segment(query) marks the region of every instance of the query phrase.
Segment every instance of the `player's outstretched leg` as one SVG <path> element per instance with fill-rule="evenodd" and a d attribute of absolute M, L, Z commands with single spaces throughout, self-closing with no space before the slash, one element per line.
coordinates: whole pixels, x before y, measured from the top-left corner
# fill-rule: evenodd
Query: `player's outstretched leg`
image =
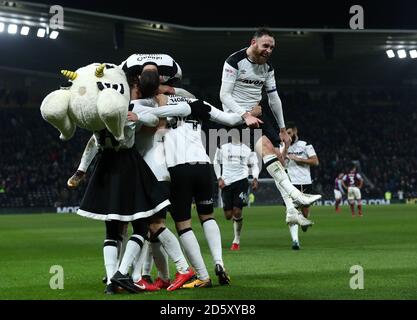
<path fill-rule="evenodd" d="M 151 240 L 151 247 L 154 260 L 156 266 L 158 270 L 158 276 L 153 283 L 153 284 L 161 289 L 167 289 L 171 283 L 170 280 L 169 266 L 168 259 L 168 255 L 162 244 L 158 239 Z M 177 241 L 179 246 L 178 239 Z"/>
<path fill-rule="evenodd" d="M 231 248 L 232 251 L 236 251 L 240 250 L 240 237 L 243 224 L 243 219 L 242 217 L 238 218 L 237 219 L 234 215 L 233 220 L 234 238 Z"/>
<path fill-rule="evenodd" d="M 306 218 L 295 208 L 293 200 L 291 198 L 284 189 L 281 185 L 276 182 L 275 183 L 278 189 L 282 196 L 284 203 L 286 207 L 286 223 L 289 224 L 297 224 L 301 226 L 302 227 L 309 227 L 313 225 L 315 223 L 310 220 Z"/>
<path fill-rule="evenodd" d="M 158 258 L 158 242 L 153 242 L 153 251 L 155 248 L 156 257 L 155 264 L 160 265 L 158 268 L 159 272 L 159 276 L 155 283 L 161 288 L 167 288 L 168 291 L 173 291 L 180 288 L 185 283 L 194 277 L 195 273 L 186 260 L 181 248 L 180 243 L 173 233 L 169 229 L 164 226 L 160 226 L 160 228 L 153 233 L 152 237 L 154 241 L 159 240 L 163 248 L 159 247 L 159 251 L 162 251 Z M 174 280 L 169 284 L 169 269 L 164 272 L 163 271 L 167 266 L 165 261 L 163 261 L 163 254 L 162 249 L 174 261 L 177 272 Z"/>
<path fill-rule="evenodd" d="M 358 201 L 358 206 L 357 204 L 358 209 L 358 213 L 359 217 L 362 217 L 363 215 L 362 208 L 362 204 L 361 199 L 356 200 Z"/>
<path fill-rule="evenodd" d="M 293 199 L 296 206 L 304 206 L 308 207 L 310 205 L 321 198 L 321 195 L 311 195 L 303 193 L 295 187 L 290 181 L 288 175 L 287 175 L 283 166 L 277 157 L 275 149 L 270 140 L 266 136 L 262 136 L 262 138 L 257 141 L 255 147 L 257 153 L 262 155 L 265 166 L 268 172 L 275 181 L 277 185 L 280 185 L 285 192 Z"/>
<path fill-rule="evenodd" d="M 197 279 L 186 284 L 182 285 L 182 288 L 203 288 L 212 287 L 211 281 L 201 253 L 200 247 L 194 233 L 190 227 L 183 229 L 177 231 L 179 235 L 181 244 L 184 249 L 186 255 L 195 269 L 197 274 Z M 174 281 L 172 285 L 174 287 Z"/>
<path fill-rule="evenodd" d="M 150 270 L 152 267 L 152 254 L 150 248 L 149 249 L 150 244 L 148 240 L 145 240 L 144 245 L 143 243 L 142 249 L 138 257 L 137 256 L 133 264 L 132 279 L 138 289 L 144 291 L 156 291 L 160 289 L 151 283 L 145 276 L 150 274 Z M 148 260 L 151 259 L 151 262 Z"/>
<path fill-rule="evenodd" d="M 216 221 L 212 213 L 208 215 L 199 215 L 200 219 L 203 229 L 205 237 L 209 246 L 210 251 L 215 265 L 215 272 L 218 278 L 220 285 L 226 285 L 230 283 L 230 278 L 227 273 L 225 268 L 222 256 L 222 252 L 221 235 L 220 230 Z"/>
<path fill-rule="evenodd" d="M 139 220 L 132 221 L 133 233 L 128 242 L 120 265 L 118 270 L 111 279 L 111 282 L 123 288 L 129 292 L 134 293 L 138 292 L 143 291 L 143 287 L 138 287 L 133 281 L 132 277 L 128 273 L 128 272 L 134 261 L 139 255 L 144 243 L 146 236 L 148 232 L 148 221 L 145 219 L 137 219 Z"/>

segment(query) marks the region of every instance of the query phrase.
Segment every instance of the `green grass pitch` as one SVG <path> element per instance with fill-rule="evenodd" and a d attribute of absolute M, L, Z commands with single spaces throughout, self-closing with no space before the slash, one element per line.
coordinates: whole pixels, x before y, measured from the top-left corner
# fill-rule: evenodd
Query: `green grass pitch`
<path fill-rule="evenodd" d="M 312 215 L 315 225 L 305 233 L 300 232 L 301 251 L 292 251 L 288 228 L 284 223 L 284 207 L 255 207 L 245 209 L 240 252 L 233 252 L 229 250 L 232 239 L 232 223 L 224 219 L 221 209 L 216 211 L 217 219 L 222 233 L 224 260 L 232 279 L 232 285 L 224 287 L 218 285 L 209 251 L 200 226 L 196 218 L 193 226 L 200 243 L 206 263 L 215 286 L 209 289 L 178 290 L 173 292 L 161 291 L 133 295 L 128 293 L 107 297 L 103 292 L 104 286 L 101 282 L 104 271 L 102 256 L 102 245 L 104 238 L 104 223 L 70 214 L 0 215 L 0 299 L 127 299 L 131 300 L 162 299 L 196 299 L 203 300 L 214 299 L 227 300 L 252 299 L 417 299 L 417 207 L 412 205 L 393 205 L 389 206 L 365 206 L 363 218 L 352 218 L 347 207 L 342 207 L 342 213 L 337 215 L 332 207 L 312 207 Z M 48 284 L 52 276 L 49 272 L 52 265 L 61 265 L 64 270 L 64 290 L 52 290 Z M 361 265 L 364 271 L 364 290 L 352 290 L 349 285 L 352 276 L 349 272 L 352 265 Z M 168 225 L 173 229 L 172 219 L 168 217 Z M 173 266 L 170 274 L 175 275 Z"/>

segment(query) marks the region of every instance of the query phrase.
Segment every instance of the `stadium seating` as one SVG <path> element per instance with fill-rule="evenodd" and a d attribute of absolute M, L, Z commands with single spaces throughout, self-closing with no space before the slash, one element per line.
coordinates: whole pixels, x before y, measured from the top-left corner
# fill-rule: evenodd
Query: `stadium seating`
<path fill-rule="evenodd" d="M 404 197 L 417 197 L 417 144 L 415 144 L 417 113 L 416 109 L 417 95 L 414 91 L 405 89 L 384 89 L 370 90 L 339 89 L 330 91 L 306 90 L 301 91 L 281 90 L 280 95 L 283 102 L 285 119 L 295 121 L 299 129 L 300 138 L 312 143 L 320 159 L 320 166 L 312 171 L 315 189 L 329 199 L 333 198 L 333 182 L 336 175 L 350 166 L 353 160 L 360 164 L 360 172 L 366 176 L 367 180 L 362 193 L 364 197 L 383 198 L 385 191 L 391 191 L 395 197 L 398 190 L 404 191 Z M 67 190 L 66 181 L 76 169 L 84 147 L 91 133 L 81 130 L 77 130 L 75 137 L 68 142 L 63 142 L 58 139 L 58 132 L 41 118 L 38 104 L 29 102 L 37 100 L 29 95 L 20 104 L 9 95 L 6 102 L 4 91 L 0 96 L 0 111 L 1 131 L 0 148 L 1 152 L 0 163 L 0 208 L 78 206 L 85 189 L 85 183 L 77 190 Z M 200 96 L 216 105 L 220 105 L 215 92 L 206 93 L 197 89 Z M 257 199 L 262 199 L 262 189 L 270 193 L 269 187 L 260 188 Z M 263 170 L 260 177 L 268 177 L 267 171 Z"/>

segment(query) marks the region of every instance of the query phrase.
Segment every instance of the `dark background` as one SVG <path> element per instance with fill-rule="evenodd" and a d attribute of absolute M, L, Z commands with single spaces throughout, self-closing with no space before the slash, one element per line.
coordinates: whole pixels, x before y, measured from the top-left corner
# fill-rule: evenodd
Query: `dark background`
<path fill-rule="evenodd" d="M 357 4 L 363 7 L 365 15 L 365 28 L 376 29 L 414 29 L 417 25 L 417 2 L 412 0 L 392 1 L 287 1 L 276 0 L 260 1 L 252 1 L 252 5 L 245 1 L 222 1 L 218 0 L 202 1 L 108 1 L 66 1 L 58 0 L 56 1 L 36 1 L 47 4 L 58 4 L 68 7 L 125 16 L 194 26 L 221 27 L 253 27 L 264 25 L 271 27 L 292 28 L 300 27 L 307 28 L 348 28 L 350 19 L 349 8 L 353 5 Z"/>

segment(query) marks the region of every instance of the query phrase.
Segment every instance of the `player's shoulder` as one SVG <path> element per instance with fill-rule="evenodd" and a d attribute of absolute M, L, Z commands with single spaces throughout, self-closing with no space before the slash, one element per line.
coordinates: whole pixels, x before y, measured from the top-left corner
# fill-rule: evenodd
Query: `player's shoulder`
<path fill-rule="evenodd" d="M 311 142 L 307 140 L 308 141 L 304 140 L 301 140 L 302 144 L 302 146 L 304 146 L 306 148 L 314 148 Z"/>
<path fill-rule="evenodd" d="M 227 63 L 231 66 L 236 69 L 238 69 L 238 63 L 243 60 L 247 58 L 246 49 L 248 48 L 244 48 L 240 50 L 233 53 L 226 59 L 226 63 Z"/>
<path fill-rule="evenodd" d="M 267 61 L 268 72 L 273 72 L 274 70 L 274 69 L 270 61 Z"/>
<path fill-rule="evenodd" d="M 306 147 L 308 145 L 307 141 L 303 140 L 297 140 L 295 144 L 296 145 L 299 147 Z"/>
<path fill-rule="evenodd" d="M 244 152 L 246 152 L 250 154 L 252 153 L 252 151 L 246 144 L 242 143 L 242 149 L 246 151 Z"/>

